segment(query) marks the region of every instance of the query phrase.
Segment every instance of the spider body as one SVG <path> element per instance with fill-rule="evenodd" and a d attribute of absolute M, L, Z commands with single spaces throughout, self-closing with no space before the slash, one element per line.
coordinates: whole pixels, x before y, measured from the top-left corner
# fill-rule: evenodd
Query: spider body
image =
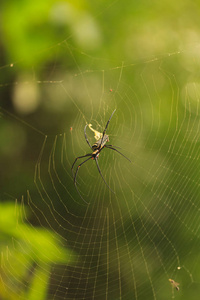
<path fill-rule="evenodd" d="M 86 129 L 88 125 L 87 123 L 84 129 L 85 138 L 87 143 L 91 149 L 93 153 L 89 153 L 82 156 L 77 157 L 71 167 L 75 186 L 80 196 L 83 200 L 85 202 L 86 202 L 81 195 L 76 185 L 76 179 L 78 172 L 79 168 L 86 162 L 90 159 L 91 159 L 95 160 L 98 171 L 100 174 L 103 180 L 110 190 L 113 192 L 105 180 L 101 172 L 98 162 L 98 158 L 101 151 L 105 148 L 113 150 L 117 152 L 125 158 L 131 162 L 129 159 L 112 145 L 106 145 L 107 142 L 109 142 L 109 136 L 106 134 L 105 134 L 109 123 L 112 117 L 116 110 L 116 108 L 112 113 L 109 119 L 103 132 L 104 133 L 100 135 L 103 136 L 97 140 L 91 147 L 91 145 L 87 137 L 86 130 Z M 86 158 L 87 156 L 87 159 L 83 161 L 83 162 L 79 164 L 74 175 L 73 170 L 75 164 L 78 159 L 82 158 Z M 98 132 L 94 130 L 92 130 L 95 132 Z"/>
<path fill-rule="evenodd" d="M 108 135 L 105 135 L 95 143 L 92 145 L 92 149 L 94 152 L 97 151 L 101 151 L 101 150 L 109 140 L 109 139 Z"/>

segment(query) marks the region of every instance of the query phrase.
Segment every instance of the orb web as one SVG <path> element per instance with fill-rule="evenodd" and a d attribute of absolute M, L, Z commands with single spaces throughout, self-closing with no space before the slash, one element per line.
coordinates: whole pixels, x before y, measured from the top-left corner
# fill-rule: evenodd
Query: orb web
<path fill-rule="evenodd" d="M 1 146 L 1 152 L 10 171 L 3 182 L 1 210 L 1 221 L 5 237 L 2 241 L 1 256 L 1 295 L 5 298 L 8 292 L 14 297 L 18 296 L 22 299 L 101 299 L 167 299 L 175 297 L 177 292 L 186 298 L 199 290 L 199 274 L 198 270 L 199 250 L 199 82 L 193 73 L 189 78 L 186 71 L 189 58 L 195 66 L 200 64 L 196 52 L 180 51 L 161 55 L 139 61 L 126 63 L 121 61 L 114 63 L 78 51 L 79 56 L 84 56 L 84 65 L 77 61 L 77 49 L 73 48 L 67 39 L 55 46 L 56 50 L 66 54 L 75 64 L 71 70 L 63 62 L 62 71 L 57 72 L 58 62 L 49 67 L 50 77 L 35 80 L 34 76 L 13 84 L 19 102 L 24 96 L 20 89 L 26 85 L 25 91 L 33 91 L 33 97 L 38 93 L 45 95 L 42 104 L 43 109 L 29 119 L 22 111 L 14 111 L 1 107 L 1 132 L 2 140 L 7 136 L 6 143 Z M 98 160 L 104 178 L 113 191 L 109 190 L 100 175 L 94 161 L 90 160 L 80 168 L 77 178 L 77 191 L 74 185 L 71 168 L 75 158 L 92 152 L 85 140 L 84 131 L 85 124 L 92 124 L 92 128 L 102 133 L 113 110 L 116 109 L 106 132 L 109 136 L 109 143 L 118 147 L 122 153 L 130 159 L 131 163 L 116 152 L 106 148 L 101 151 Z M 94 133 L 88 126 L 87 135 L 91 144 L 96 142 Z M 12 73 L 16 65 L 13 63 L 0 69 L 0 73 L 5 69 Z M 11 87 L 9 82 L 1 82 L 1 90 Z M 178 284 L 179 291 L 176 290 L 177 285 L 170 285 L 169 279 Z M 25 168 L 23 165 L 22 152 L 25 158 Z M 23 185 L 18 186 L 19 181 L 23 181 Z M 53 51 L 50 47 L 47 52 Z"/>

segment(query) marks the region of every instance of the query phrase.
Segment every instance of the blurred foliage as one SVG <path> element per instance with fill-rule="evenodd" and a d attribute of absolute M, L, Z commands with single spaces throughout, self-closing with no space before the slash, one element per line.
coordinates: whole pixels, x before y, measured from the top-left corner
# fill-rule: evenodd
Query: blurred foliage
<path fill-rule="evenodd" d="M 24 299 L 31 300 L 36 299 L 41 300 L 46 298 L 51 274 L 51 266 L 57 264 L 72 264 L 75 257 L 71 251 L 61 246 L 61 241 L 58 235 L 46 229 L 37 228 L 25 223 L 25 221 L 29 214 L 29 210 L 22 205 L 21 205 L 8 202 L 0 205 L 0 227 L 1 235 L 0 237 L 1 255 L 0 298 L 5 300 L 8 299 Z"/>
<path fill-rule="evenodd" d="M 36 70 L 49 63 L 51 64 L 54 60 L 57 49 L 52 49 L 60 43 L 63 43 L 72 36 L 73 39 L 79 46 L 83 44 L 86 49 L 91 47 L 96 48 L 99 34 L 96 22 L 89 11 L 85 10 L 88 6 L 85 1 L 59 1 L 53 0 L 41 3 L 35 1 L 31 3 L 28 1 L 12 1 L 1 4 L 3 10 L 2 19 L 2 42 L 5 49 L 6 60 L 14 63 L 16 62 L 20 62 L 20 67 L 29 68 L 34 66 Z M 66 57 L 62 56 L 62 61 L 67 59 Z M 54 51 L 48 51 L 50 49 Z"/>

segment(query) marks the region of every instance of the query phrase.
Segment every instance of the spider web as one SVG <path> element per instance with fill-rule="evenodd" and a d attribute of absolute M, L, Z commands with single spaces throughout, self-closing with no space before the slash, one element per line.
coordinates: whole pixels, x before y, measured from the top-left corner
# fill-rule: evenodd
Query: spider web
<path fill-rule="evenodd" d="M 46 51 L 54 60 L 54 64 L 43 70 L 41 78 L 36 79 L 36 69 L 20 81 L 2 81 L 1 91 L 13 90 L 13 99 L 23 99 L 20 88 L 26 92 L 32 88 L 42 95 L 41 107 L 30 114 L 23 112 L 21 102 L 15 102 L 14 110 L 3 103 L 1 107 L 2 165 L 5 175 L 2 179 L 1 225 L 5 237 L 1 241 L 1 295 L 2 299 L 149 299 L 168 299 L 176 297 L 182 299 L 196 299 L 200 289 L 199 268 L 199 120 L 199 81 L 198 76 L 199 59 L 198 55 L 199 45 L 186 50 L 165 53 L 129 62 L 100 58 L 73 46 L 69 37 Z M 74 158 L 92 152 L 85 141 L 84 130 L 85 124 L 91 124 L 94 129 L 102 133 L 108 120 L 115 108 L 116 110 L 106 132 L 109 136 L 110 144 L 120 147 L 120 151 L 130 159 L 131 163 L 114 151 L 103 148 L 98 160 L 104 178 L 114 192 L 110 191 L 101 178 L 94 161 L 90 160 L 80 168 L 77 178 L 77 187 L 83 199 L 79 195 L 73 183 L 71 168 Z M 3 75 L 5 69 L 10 77 L 20 62 L 4 66 L 0 69 Z M 87 127 L 88 138 L 91 144 L 95 143 L 94 133 Z M 169 282 L 170 278 L 179 284 L 179 293 Z M 58 58 L 65 55 L 69 61 L 60 63 Z"/>

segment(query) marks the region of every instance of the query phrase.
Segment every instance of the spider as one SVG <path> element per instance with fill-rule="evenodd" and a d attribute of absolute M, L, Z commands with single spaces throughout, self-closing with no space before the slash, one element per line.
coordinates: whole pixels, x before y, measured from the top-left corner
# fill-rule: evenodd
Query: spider
<path fill-rule="evenodd" d="M 77 157 L 72 165 L 71 169 L 72 171 L 75 186 L 77 190 L 77 191 L 82 199 L 86 202 L 82 197 L 76 185 L 77 182 L 76 179 L 78 172 L 81 166 L 89 160 L 91 159 L 95 160 L 98 171 L 100 174 L 104 182 L 110 190 L 114 193 L 107 183 L 102 174 L 98 163 L 98 160 L 100 152 L 105 148 L 113 150 L 117 152 L 129 161 L 131 162 L 131 160 L 129 159 L 123 154 L 118 150 L 115 148 L 120 148 L 112 145 L 106 145 L 107 142 L 109 142 L 109 137 L 106 133 L 105 135 L 108 126 L 112 117 L 116 110 L 116 108 L 112 113 L 106 125 L 101 138 L 99 138 L 91 147 L 91 145 L 87 137 L 86 130 L 88 124 L 85 125 L 84 131 L 85 139 L 92 151 L 92 153 L 89 153 L 82 156 Z M 75 175 L 74 177 L 73 169 L 75 164 L 78 159 L 85 158 L 85 157 L 89 157 L 88 158 L 78 165 L 78 166 L 76 170 Z"/>

